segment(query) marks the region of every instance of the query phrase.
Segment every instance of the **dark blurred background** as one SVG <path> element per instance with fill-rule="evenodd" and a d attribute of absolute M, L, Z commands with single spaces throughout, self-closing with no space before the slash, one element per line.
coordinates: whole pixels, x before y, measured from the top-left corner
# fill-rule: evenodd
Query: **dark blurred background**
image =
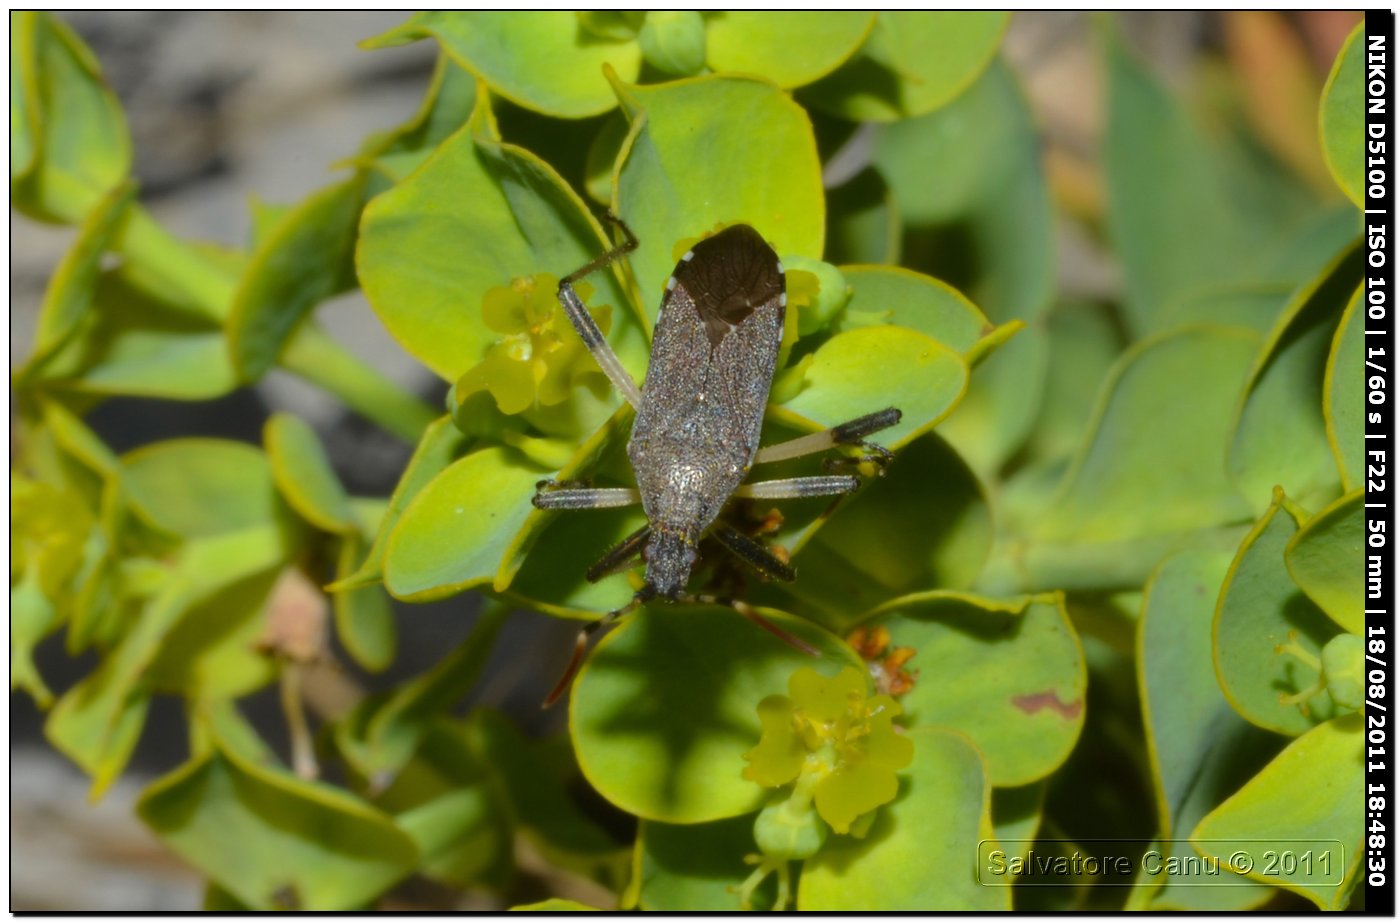
<path fill-rule="evenodd" d="M 430 42 L 364 53 L 355 44 L 404 20 L 399 13 L 219 12 L 60 12 L 91 46 L 127 110 L 143 202 L 177 235 L 241 246 L 250 231 L 248 197 L 290 203 L 328 182 L 330 164 L 352 153 L 366 134 L 398 125 L 415 111 L 430 75 L 435 48 Z M 177 765 L 187 754 L 183 717 L 175 701 L 158 702 L 126 776 L 95 806 L 87 803 L 87 779 L 43 742 L 40 714 L 26 695 L 11 698 L 11 910 L 189 911 L 200 906 L 204 882 L 161 848 L 134 816 L 132 802 L 149 779 Z M 410 450 L 310 386 L 274 370 L 260 385 L 209 404 L 114 399 L 92 415 L 93 425 L 117 452 L 176 435 L 212 435 L 259 443 L 263 420 L 274 410 L 294 411 L 317 427 L 342 479 L 355 495 L 388 495 Z M 1091 206 L 1098 189 L 1097 149 L 1103 95 L 1090 15 L 1022 12 L 1013 17 L 1004 52 L 1026 87 L 1044 136 L 1047 167 L 1063 214 Z M 562 709 L 544 714 L 536 706 L 571 645 L 574 625 L 523 613 L 511 619 L 475 699 L 506 709 L 531 734 L 551 732 L 564 717 Z M 1128 40 L 1175 86 L 1188 84 L 1204 54 L 1232 52 L 1229 13 L 1130 13 L 1121 18 Z M 11 215 L 11 365 L 27 354 L 46 279 L 71 241 L 72 229 L 45 226 Z M 370 689 L 419 673 L 465 636 L 476 613 L 478 600 L 467 595 L 431 605 L 399 606 L 400 657 L 384 676 L 354 676 Z M 317 314 L 338 341 L 393 379 L 436 401 L 444 387 L 388 337 L 361 296 L 353 293 Z M 1091 232 L 1067 216 L 1057 228 L 1061 297 L 1113 298 L 1117 293 L 1116 270 Z M 1320 82 L 1358 14 L 1326 12 L 1279 16 L 1294 41 L 1307 51 Z M 90 661 L 68 661 L 58 640 L 40 649 L 37 665 L 57 694 L 91 668 Z M 274 741 L 284 735 L 271 692 L 244 709 Z"/>

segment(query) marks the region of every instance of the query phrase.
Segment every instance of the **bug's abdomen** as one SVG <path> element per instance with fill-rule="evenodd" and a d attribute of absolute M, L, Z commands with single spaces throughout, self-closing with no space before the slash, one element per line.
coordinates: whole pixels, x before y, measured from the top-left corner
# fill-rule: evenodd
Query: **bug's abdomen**
<path fill-rule="evenodd" d="M 677 346 L 673 353 L 665 347 L 655 347 L 644 389 L 644 404 L 635 424 L 628 451 L 649 520 L 697 535 L 709 526 L 746 475 L 757 450 L 782 328 L 782 307 L 775 304 L 762 308 L 712 350 L 699 324 L 692 324 L 667 340 L 658 329 L 657 343 Z M 687 344 L 698 348 L 701 361 L 688 361 Z"/>

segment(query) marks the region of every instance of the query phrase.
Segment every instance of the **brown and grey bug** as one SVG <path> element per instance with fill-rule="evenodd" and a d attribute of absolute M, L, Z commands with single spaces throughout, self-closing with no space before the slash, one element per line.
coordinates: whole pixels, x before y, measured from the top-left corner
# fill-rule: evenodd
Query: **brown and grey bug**
<path fill-rule="evenodd" d="M 869 452 L 865 459 L 884 464 L 891 456 L 884 448 L 863 441 L 865 436 L 899 423 L 901 411 L 890 407 L 825 431 L 760 449 L 759 437 L 784 327 L 786 291 L 784 268 L 770 245 L 750 226 L 736 223 L 701 241 L 683 256 L 666 284 L 644 385 L 640 390 L 611 349 L 573 288 L 573 283 L 635 249 L 638 242 L 624 223 L 608 216 L 625 233 L 625 242 L 561 280 L 558 300 L 604 372 L 637 412 L 627 452 L 638 483 L 636 488 L 594 488 L 542 482 L 532 502 L 540 509 L 599 509 L 642 503 L 648 523 L 607 553 L 587 574 L 590 582 L 630 567 L 639 555 L 646 564 L 644 583 L 629 603 L 581 629 L 570 666 L 545 703 L 553 703 L 569 685 L 591 634 L 652 599 L 727 604 L 796 647 L 816 651 L 772 625 L 744 602 L 685 592 L 701 538 L 709 534 L 768 579 L 793 580 L 795 571 L 765 546 L 718 519 L 731 497 L 768 500 L 849 494 L 858 488 L 861 478 L 850 473 L 744 483 L 752 466 L 816 453 L 841 445 L 858 445 Z"/>

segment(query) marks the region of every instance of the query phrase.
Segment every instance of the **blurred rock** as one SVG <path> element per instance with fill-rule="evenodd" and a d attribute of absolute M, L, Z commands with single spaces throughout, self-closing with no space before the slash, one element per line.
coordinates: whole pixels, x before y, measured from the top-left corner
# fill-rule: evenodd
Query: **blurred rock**
<path fill-rule="evenodd" d="M 33 747 L 12 748 L 10 759 L 11 912 L 53 911 L 188 912 L 201 906 L 204 881 L 163 847 L 134 814 L 134 803 L 144 782 L 130 777 L 117 782 L 97 805 L 87 803 L 88 781 L 78 770 L 49 751 Z"/>

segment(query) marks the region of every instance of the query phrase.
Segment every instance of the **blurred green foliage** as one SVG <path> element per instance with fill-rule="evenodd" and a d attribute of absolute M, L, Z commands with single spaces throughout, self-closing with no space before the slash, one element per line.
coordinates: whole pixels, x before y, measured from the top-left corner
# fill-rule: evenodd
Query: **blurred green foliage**
<path fill-rule="evenodd" d="M 1353 32 L 1320 96 L 1285 100 L 1319 113 L 1320 136 L 1278 145 L 1168 89 L 1106 20 L 1095 36 L 1106 89 L 1101 181 L 1088 195 L 1047 167 L 1032 108 L 999 49 L 1007 13 L 421 13 L 364 48 L 431 39 L 440 53 L 420 111 L 346 155 L 342 176 L 289 206 L 254 204 L 251 240 L 236 250 L 173 238 L 139 203 L 123 113 L 89 50 L 52 14 L 12 12 L 12 205 L 26 216 L 76 228 L 44 298 L 33 349 L 11 380 L 18 423 L 11 465 L 11 677 L 47 712 L 46 735 L 104 791 L 124 770 L 157 694 L 181 699 L 191 728 L 189 762 L 147 788 L 137 812 L 166 845 L 209 879 L 209 909 L 366 909 L 410 877 L 514 899 L 524 855 L 610 908 L 859 910 L 1041 908 L 1244 909 L 1299 895 L 1322 908 L 1347 907 L 1361 854 L 1360 573 L 1359 41 Z M 609 545 L 642 524 L 635 509 L 555 516 L 529 502 L 543 478 L 625 485 L 631 411 L 604 383 L 550 297 L 554 281 L 610 246 L 588 200 L 610 206 L 642 240 L 628 261 L 592 275 L 587 299 L 623 364 L 640 380 L 665 279 L 689 243 L 729 222 L 756 226 L 791 269 L 790 315 L 765 441 L 811 432 L 893 404 L 905 414 L 880 440 L 898 453 L 888 473 L 830 512 L 820 502 L 740 509 L 800 570 L 796 583 L 746 586 L 767 617 L 823 653 L 817 660 L 775 640 L 727 607 L 645 607 L 591 651 L 573 687 L 566 736 L 532 741 L 487 707 L 456 717 L 513 609 L 588 620 L 631 597 L 626 576 L 588 584 L 583 571 Z M 178 437 L 116 456 L 83 421 L 94 405 L 117 395 L 208 401 L 277 369 L 307 379 L 417 448 L 388 499 L 348 496 L 314 431 L 287 413 L 268 419 L 262 444 Z M 1227 874 L 1219 887 L 1142 873 L 1133 888 L 986 886 L 975 876 L 980 842 L 1059 854 L 1080 838 L 1136 840 L 1131 856 L 1167 841 L 1178 858 L 1298 838 L 1342 841 L 1346 862 L 1331 873 Z M 466 640 L 426 673 L 308 721 L 303 686 L 332 656 L 328 631 L 363 670 L 384 670 L 397 655 L 392 596 L 411 603 L 473 589 L 491 599 Z M 359 286 L 393 339 L 452 387 L 445 413 L 397 389 L 343 351 L 316 322 L 320 303 Z M 1069 216 L 1106 241 L 1121 273 L 1121 296 L 1099 304 L 1062 296 L 1055 275 L 1056 224 Z M 290 766 L 246 723 L 237 701 L 271 684 L 279 687 L 291 743 Z M 33 663 L 35 645 L 61 631 L 69 653 L 95 652 L 93 672 L 55 697 Z M 859 122 L 869 162 L 835 186 L 822 172 Z M 1256 73 L 1215 70 L 1237 108 Z M 709 556 L 698 579 L 730 586 L 735 575 Z M 579 798 L 581 779 L 612 806 L 611 822 Z M 1338 189 L 1299 171 L 1322 153 Z M 592 909 L 561 897 L 517 909 Z M 811 470 L 810 458 L 776 465 L 785 476 Z"/>

